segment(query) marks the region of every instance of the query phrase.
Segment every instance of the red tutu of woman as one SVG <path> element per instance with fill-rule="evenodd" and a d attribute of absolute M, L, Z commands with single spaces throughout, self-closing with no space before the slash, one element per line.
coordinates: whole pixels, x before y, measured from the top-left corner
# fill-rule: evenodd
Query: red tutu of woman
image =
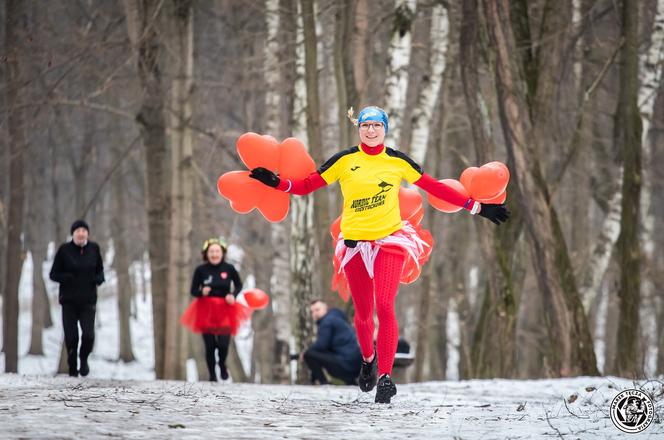
<path fill-rule="evenodd" d="M 427 262 L 432 250 L 434 242 L 430 232 L 418 225 L 414 225 L 405 219 L 402 229 L 385 238 L 373 241 L 358 242 L 356 248 L 347 248 L 344 243 L 343 236 L 340 234 L 336 244 L 335 254 L 333 260 L 335 272 L 333 276 L 331 288 L 337 291 L 344 301 L 348 301 L 350 294 L 350 289 L 344 268 L 350 259 L 357 254 L 361 256 L 370 277 L 373 278 L 374 273 L 373 266 L 379 248 L 386 252 L 403 255 L 405 259 L 400 277 L 400 283 L 409 284 L 413 282 L 419 277 L 423 265 Z"/>
<path fill-rule="evenodd" d="M 241 324 L 249 318 L 251 314 L 251 310 L 245 306 L 237 302 L 231 305 L 222 297 L 203 296 L 195 299 L 184 312 L 180 319 L 180 323 L 195 333 L 204 334 L 229 335 L 236 335 L 237 331 Z"/>

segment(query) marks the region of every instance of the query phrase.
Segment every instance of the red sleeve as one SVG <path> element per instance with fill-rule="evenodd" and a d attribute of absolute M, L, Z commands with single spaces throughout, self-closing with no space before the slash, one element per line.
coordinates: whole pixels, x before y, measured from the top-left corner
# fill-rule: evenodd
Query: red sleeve
<path fill-rule="evenodd" d="M 421 178 L 414 182 L 414 184 L 423 189 L 428 193 L 437 198 L 471 211 L 475 203 L 474 199 L 465 196 L 453 188 L 437 180 L 431 176 L 425 173 L 423 173 Z"/>
<path fill-rule="evenodd" d="M 318 172 L 313 172 L 307 177 L 301 180 L 289 179 L 281 179 L 276 189 L 289 193 L 300 195 L 305 195 L 317 190 L 327 185 L 327 183 Z"/>

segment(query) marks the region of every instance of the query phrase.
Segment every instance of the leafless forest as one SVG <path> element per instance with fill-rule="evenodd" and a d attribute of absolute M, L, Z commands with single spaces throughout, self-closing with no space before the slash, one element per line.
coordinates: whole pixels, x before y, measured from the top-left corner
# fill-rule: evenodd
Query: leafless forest
<path fill-rule="evenodd" d="M 359 140 L 346 114 L 349 107 L 382 106 L 390 115 L 389 145 L 398 146 L 438 179 L 457 178 L 463 169 L 499 159 L 512 171 L 507 202 L 513 218 L 501 228 L 464 213 L 444 214 L 427 205 L 424 223 L 437 243 L 419 281 L 401 288 L 396 304 L 401 334 L 415 347 L 415 362 L 399 380 L 415 381 L 445 379 L 451 345 L 457 346 L 459 378 L 521 378 L 608 374 L 638 378 L 664 373 L 664 0 L 72 0 L 4 0 L 0 9 L 0 115 L 0 273 L 5 371 L 17 372 L 18 287 L 22 264 L 29 252 L 36 263 L 46 261 L 48 244 L 66 241 L 72 220 L 84 217 L 91 226 L 91 238 L 105 249 L 113 248 L 122 361 L 133 359 L 129 323 L 136 283 L 129 270 L 139 264 L 146 269 L 153 307 L 156 378 L 184 378 L 186 358 L 201 356 L 202 345 L 177 323 L 189 300 L 189 284 L 204 238 L 221 235 L 244 252 L 238 268 L 271 296 L 271 307 L 253 316 L 254 342 L 251 372 L 243 372 L 233 351 L 232 377 L 267 383 L 289 382 L 289 340 L 302 349 L 315 335 L 307 305 L 316 296 L 352 312 L 330 289 L 333 249 L 328 227 L 341 211 L 338 185 L 292 201 L 286 221 L 272 225 L 256 212 L 240 216 L 216 193 L 216 179 L 223 173 L 244 168 L 235 150 L 236 137 L 248 131 L 303 140 L 317 164 Z M 42 352 L 42 332 L 55 318 L 43 278 L 35 270 L 30 353 Z"/>

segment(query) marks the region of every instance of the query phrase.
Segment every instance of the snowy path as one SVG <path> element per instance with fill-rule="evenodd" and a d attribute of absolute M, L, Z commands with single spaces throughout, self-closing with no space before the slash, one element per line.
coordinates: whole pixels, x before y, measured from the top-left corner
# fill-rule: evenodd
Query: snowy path
<path fill-rule="evenodd" d="M 420 383 L 399 386 L 399 393 L 390 405 L 373 404 L 373 393 L 364 394 L 352 387 L 324 387 L 154 381 L 129 381 L 36 376 L 0 375 L 0 438 L 35 438 L 48 439 L 71 438 L 216 438 L 249 439 L 298 438 L 321 439 L 325 438 L 356 439 L 457 438 L 470 439 L 569 438 L 595 439 L 616 438 L 651 439 L 664 438 L 662 383 L 650 382 L 647 387 L 660 395 L 656 402 L 656 412 L 660 415 L 643 433 L 627 435 L 617 430 L 608 417 L 609 403 L 619 389 L 634 388 L 631 381 L 615 378 L 578 378 L 562 380 L 513 381 L 495 380 Z M 576 401 L 566 405 L 562 399 L 578 394 Z"/>

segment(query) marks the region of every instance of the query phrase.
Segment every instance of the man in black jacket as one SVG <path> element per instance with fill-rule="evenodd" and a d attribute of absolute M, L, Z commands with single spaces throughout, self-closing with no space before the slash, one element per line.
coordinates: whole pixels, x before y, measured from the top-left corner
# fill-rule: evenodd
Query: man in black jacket
<path fill-rule="evenodd" d="M 318 382 L 322 385 L 328 383 L 323 368 L 332 376 L 342 380 L 348 385 L 356 384 L 356 379 L 359 373 L 362 357 L 355 333 L 347 321 L 345 315 L 341 310 L 334 308 L 328 310 L 327 304 L 321 300 L 313 300 L 310 307 L 312 315 L 318 327 L 317 339 L 313 345 L 303 353 L 302 357 L 312 374 L 312 383 Z"/>
<path fill-rule="evenodd" d="M 97 294 L 97 287 L 105 281 L 101 253 L 98 244 L 88 240 L 89 230 L 88 224 L 82 220 L 77 220 L 72 225 L 70 229 L 72 240 L 61 245 L 56 253 L 50 275 L 51 279 L 60 284 L 59 291 L 59 301 L 62 306 L 62 315 L 69 370 L 69 375 L 75 377 L 79 374 L 86 377 L 90 371 L 87 361 L 94 344 L 94 328 Z M 77 367 L 77 353 L 79 338 L 78 327 L 79 321 L 81 328 L 80 371 Z"/>

